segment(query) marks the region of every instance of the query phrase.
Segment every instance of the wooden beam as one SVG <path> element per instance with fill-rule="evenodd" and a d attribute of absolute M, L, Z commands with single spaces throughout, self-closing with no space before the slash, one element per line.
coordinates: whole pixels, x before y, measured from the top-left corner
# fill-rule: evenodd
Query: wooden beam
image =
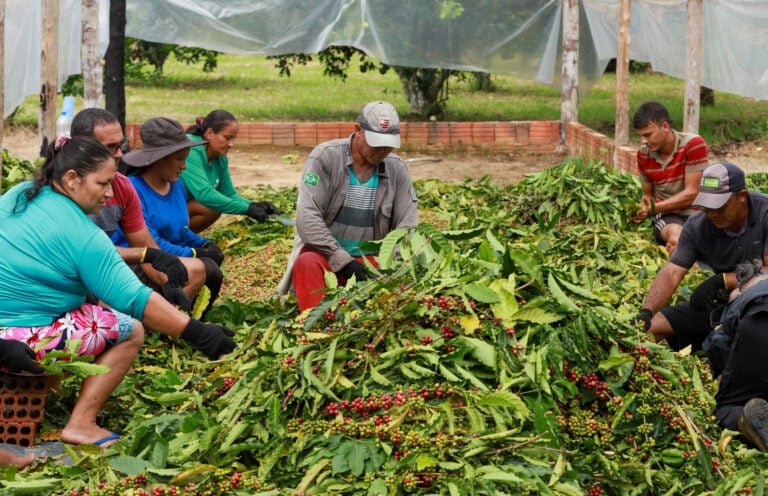
<path fill-rule="evenodd" d="M 0 195 L 2 192 L 2 166 L 3 162 L 2 157 L 4 124 L 4 80 L 5 73 L 4 69 L 5 61 L 5 18 L 6 4 L 5 0 L 0 0 Z"/>
<path fill-rule="evenodd" d="M 81 63 L 84 85 L 85 107 L 102 107 L 103 79 L 103 69 L 102 62 L 99 52 L 99 32 L 98 28 L 99 10 L 99 0 L 82 0 L 82 18 Z"/>
<path fill-rule="evenodd" d="M 618 41 L 616 67 L 615 122 L 613 167 L 619 167 L 618 158 L 619 147 L 627 145 L 629 141 L 629 97 L 628 93 L 629 77 L 629 59 L 631 12 L 631 0 L 620 0 L 618 20 Z"/>
<path fill-rule="evenodd" d="M 701 75 L 702 31 L 703 19 L 703 9 L 702 0 L 687 0 L 687 13 L 688 11 L 686 42 L 686 72 L 684 122 L 683 131 L 698 134 L 699 126 L 699 118 Z"/>
<path fill-rule="evenodd" d="M 572 122 L 578 122 L 578 63 L 579 41 L 579 0 L 563 0 L 563 46 L 562 79 L 561 118 L 561 142 L 566 143 L 568 124 Z"/>
<path fill-rule="evenodd" d="M 40 155 L 45 156 L 48 144 L 55 139 L 56 103 L 57 85 L 58 51 L 58 36 L 59 0 L 42 0 L 42 11 L 40 72 L 41 84 L 38 126 L 40 145 Z"/>

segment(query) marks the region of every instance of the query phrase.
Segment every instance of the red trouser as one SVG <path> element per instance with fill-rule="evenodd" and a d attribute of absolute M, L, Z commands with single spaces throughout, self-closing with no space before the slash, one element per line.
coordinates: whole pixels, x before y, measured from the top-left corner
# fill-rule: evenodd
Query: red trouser
<path fill-rule="evenodd" d="M 303 248 L 293 265 L 293 282 L 297 300 L 300 311 L 317 306 L 325 296 L 326 292 L 325 278 L 324 273 L 332 271 L 326 257 L 320 253 Z M 337 279 L 340 285 L 346 284 L 346 278 L 337 274 Z M 368 260 L 376 266 L 378 265 L 372 256 L 367 256 Z M 356 260 L 364 264 L 362 257 L 355 257 Z"/>

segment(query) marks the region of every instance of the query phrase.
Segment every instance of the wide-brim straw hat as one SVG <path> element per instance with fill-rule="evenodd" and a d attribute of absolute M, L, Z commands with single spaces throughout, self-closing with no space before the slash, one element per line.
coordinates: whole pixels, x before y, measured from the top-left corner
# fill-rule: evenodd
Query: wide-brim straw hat
<path fill-rule="evenodd" d="M 133 167 L 146 167 L 182 149 L 203 145 L 209 142 L 189 139 L 182 126 L 178 121 L 163 117 L 156 117 L 148 120 L 140 127 L 140 135 L 142 146 L 141 150 L 129 152 L 122 157 L 122 161 Z"/>

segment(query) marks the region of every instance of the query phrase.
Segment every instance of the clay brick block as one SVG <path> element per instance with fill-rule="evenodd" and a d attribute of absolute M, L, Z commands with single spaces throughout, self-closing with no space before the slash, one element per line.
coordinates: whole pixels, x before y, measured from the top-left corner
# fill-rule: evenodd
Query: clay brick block
<path fill-rule="evenodd" d="M 468 144 L 472 142 L 472 122 L 452 122 L 450 125 L 450 144 Z"/>
<path fill-rule="evenodd" d="M 317 132 L 317 127 L 315 123 L 297 123 L 294 125 L 295 141 L 297 145 L 309 145 L 313 146 L 319 143 Z"/>
<path fill-rule="evenodd" d="M 294 125 L 290 123 L 276 123 L 272 125 L 272 145 L 291 146 L 295 144 Z"/>
<path fill-rule="evenodd" d="M 451 144 L 451 132 L 450 130 L 451 124 L 447 122 L 434 122 L 429 124 L 429 144 Z"/>
<path fill-rule="evenodd" d="M 267 145 L 272 144 L 273 135 L 272 125 L 267 123 L 248 123 L 247 130 L 247 135 L 244 135 L 244 141 L 248 144 Z"/>
<path fill-rule="evenodd" d="M 339 137 L 345 138 L 350 136 L 354 132 L 355 126 L 355 122 L 340 122 L 339 125 Z"/>
<path fill-rule="evenodd" d="M 401 146 L 407 143 L 408 129 L 408 124 L 405 122 L 400 122 L 400 130 Z"/>
<path fill-rule="evenodd" d="M 515 142 L 521 144 L 526 144 L 530 143 L 530 122 L 514 122 L 515 134 Z M 498 137 L 498 131 L 497 134 Z"/>
<path fill-rule="evenodd" d="M 129 140 L 129 144 L 132 149 L 139 149 L 141 145 L 141 141 L 139 133 L 140 128 L 140 124 L 127 124 L 125 127 L 125 135 Z"/>
<path fill-rule="evenodd" d="M 509 144 L 518 142 L 517 133 L 518 135 L 518 127 L 516 122 L 496 122 L 494 125 L 494 135 L 496 144 Z"/>
<path fill-rule="evenodd" d="M 333 122 L 331 123 L 317 123 L 317 136 L 318 142 L 324 142 L 330 140 L 336 139 L 341 137 L 340 130 L 340 126 L 338 122 Z"/>
<path fill-rule="evenodd" d="M 430 124 L 419 122 L 408 123 L 408 136 L 407 134 L 408 144 L 415 145 L 425 145 L 429 143 L 430 131 Z"/>
<path fill-rule="evenodd" d="M 472 124 L 472 143 L 480 144 L 493 143 L 495 139 L 494 132 L 494 123 L 490 122 L 476 122 Z"/>
<path fill-rule="evenodd" d="M 551 121 L 530 121 L 530 143 L 549 143 L 559 141 L 559 133 L 554 133 L 555 135 L 553 138 L 553 127 Z"/>

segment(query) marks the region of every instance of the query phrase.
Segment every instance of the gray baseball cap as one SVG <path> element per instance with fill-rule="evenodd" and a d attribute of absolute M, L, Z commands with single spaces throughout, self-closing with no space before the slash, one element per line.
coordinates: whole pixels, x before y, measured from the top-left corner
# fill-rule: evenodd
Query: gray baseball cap
<path fill-rule="evenodd" d="M 400 134 L 399 117 L 396 111 L 392 105 L 386 102 L 380 101 L 375 101 L 367 104 L 361 111 L 358 117 L 357 122 L 365 132 L 365 137 L 368 144 L 373 147 L 387 147 L 400 148 Z"/>
<path fill-rule="evenodd" d="M 144 122 L 140 129 L 140 136 L 142 143 L 142 148 L 137 151 L 130 152 L 122 157 L 122 161 L 133 167 L 146 167 L 165 157 L 170 155 L 182 149 L 205 144 L 209 141 L 198 141 L 189 139 L 182 126 L 179 122 L 169 118 L 161 117 L 155 117 Z"/>
<path fill-rule="evenodd" d="M 731 163 L 725 162 L 719 162 L 709 166 L 704 170 L 702 175 L 698 194 L 693 203 L 694 206 L 702 207 L 715 210 L 724 206 L 731 196 L 732 193 L 740 191 L 746 188 L 745 177 L 743 170 Z"/>

